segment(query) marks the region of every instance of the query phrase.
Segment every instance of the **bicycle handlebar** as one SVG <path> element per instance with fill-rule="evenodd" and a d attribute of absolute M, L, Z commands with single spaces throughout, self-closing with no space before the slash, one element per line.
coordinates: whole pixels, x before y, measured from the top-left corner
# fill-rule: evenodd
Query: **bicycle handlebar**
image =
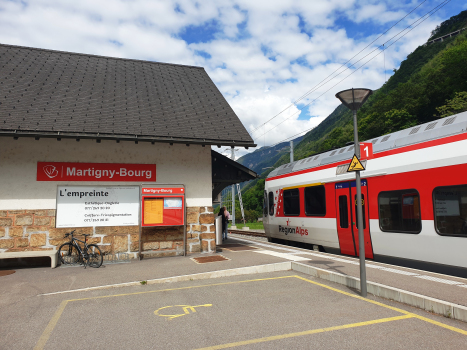
<path fill-rule="evenodd" d="M 70 235 L 73 236 L 73 233 L 77 230 L 74 230 L 69 233 L 66 233 L 64 237 L 66 238 L 67 237 Z"/>

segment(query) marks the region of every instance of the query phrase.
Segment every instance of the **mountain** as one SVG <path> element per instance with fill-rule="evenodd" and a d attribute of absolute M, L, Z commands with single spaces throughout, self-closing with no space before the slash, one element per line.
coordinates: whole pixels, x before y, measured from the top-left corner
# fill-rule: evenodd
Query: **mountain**
<path fill-rule="evenodd" d="M 290 144 L 288 141 L 272 146 L 262 147 L 258 149 L 239 158 L 237 162 L 249 168 L 259 174 L 260 174 L 265 170 L 263 169 L 271 167 L 284 155 L 289 156 L 289 148 Z M 303 135 L 293 140 L 294 150 L 297 145 L 303 138 Z"/>
<path fill-rule="evenodd" d="M 442 23 L 431 32 L 431 36 L 427 43 L 419 47 L 407 57 L 386 83 L 374 92 L 358 112 L 358 128 L 359 140 L 369 140 L 373 138 L 437 119 L 462 112 L 467 110 L 467 10 Z M 302 140 L 294 148 L 294 161 L 335 148 L 340 148 L 353 141 L 354 137 L 352 112 L 341 104 L 322 122 L 315 128 L 303 136 Z M 245 210 L 256 212 L 258 217 L 262 215 L 262 191 L 260 187 L 272 168 L 264 169 L 271 166 L 277 167 L 290 161 L 288 154 L 276 154 L 265 147 L 245 156 L 241 164 L 255 169 L 260 174 L 262 178 L 251 182 L 242 189 Z"/>

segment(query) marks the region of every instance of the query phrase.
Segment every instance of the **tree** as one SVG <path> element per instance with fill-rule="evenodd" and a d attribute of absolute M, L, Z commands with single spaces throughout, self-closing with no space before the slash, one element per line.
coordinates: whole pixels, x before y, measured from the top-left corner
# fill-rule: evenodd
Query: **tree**
<path fill-rule="evenodd" d="M 467 91 L 464 91 L 455 93 L 455 97 L 451 100 L 447 100 L 445 105 L 436 108 L 439 114 L 439 117 L 442 118 L 455 114 L 467 111 Z"/>
<path fill-rule="evenodd" d="M 402 110 L 393 109 L 385 113 L 384 118 L 384 122 L 389 133 L 390 133 L 411 127 L 417 125 L 417 121 L 415 117 L 409 114 L 406 110 L 402 109 Z"/>

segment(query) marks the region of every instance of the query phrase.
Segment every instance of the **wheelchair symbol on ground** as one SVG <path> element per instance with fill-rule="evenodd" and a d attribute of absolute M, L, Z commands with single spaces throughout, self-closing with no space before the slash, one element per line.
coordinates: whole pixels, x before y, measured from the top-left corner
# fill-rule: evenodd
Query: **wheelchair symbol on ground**
<path fill-rule="evenodd" d="M 193 306 L 187 305 L 178 305 L 168 306 L 162 307 L 153 312 L 157 316 L 167 317 L 171 319 L 182 316 L 189 315 L 191 310 L 191 313 L 195 313 L 196 309 L 194 308 L 205 307 L 209 307 L 213 305 L 211 304 L 206 304 L 202 305 Z M 182 313 L 171 314 L 167 314 L 162 310 L 167 310 L 168 309 L 172 309 L 168 312 L 184 312 Z"/>

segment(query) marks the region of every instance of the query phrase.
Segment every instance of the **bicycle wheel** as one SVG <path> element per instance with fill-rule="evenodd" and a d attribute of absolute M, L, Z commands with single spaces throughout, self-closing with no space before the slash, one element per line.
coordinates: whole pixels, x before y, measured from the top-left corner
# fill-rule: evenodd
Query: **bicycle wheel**
<path fill-rule="evenodd" d="M 88 265 L 91 267 L 98 268 L 102 265 L 103 261 L 103 257 L 102 253 L 100 249 L 97 245 L 93 244 L 89 245 L 88 245 L 87 249 L 88 261 Z"/>
<path fill-rule="evenodd" d="M 60 246 L 58 253 L 61 264 L 68 265 L 78 264 L 80 260 L 80 253 L 76 247 L 71 243 L 65 243 Z"/>

